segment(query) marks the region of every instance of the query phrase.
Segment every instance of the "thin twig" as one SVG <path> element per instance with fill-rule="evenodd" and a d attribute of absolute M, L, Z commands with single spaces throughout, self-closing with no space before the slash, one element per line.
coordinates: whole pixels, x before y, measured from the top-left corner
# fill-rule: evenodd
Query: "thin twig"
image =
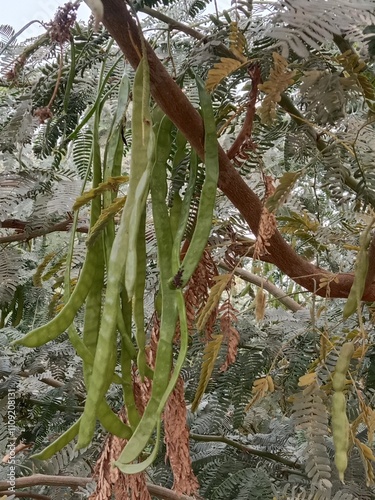
<path fill-rule="evenodd" d="M 61 387 L 65 385 L 66 384 L 53 378 L 45 377 L 41 379 L 38 380 L 52 387 L 57 388 Z M 21 371 L 16 374 L 22 377 L 30 377 L 34 375 L 34 374 L 28 371 Z"/>
<path fill-rule="evenodd" d="M 298 469 L 302 469 L 302 465 L 300 463 L 286 459 L 282 457 L 271 452 L 263 451 L 244 445 L 228 438 L 224 436 L 210 435 L 203 435 L 190 433 L 190 438 L 196 441 L 205 442 L 221 442 L 230 446 L 236 448 L 245 453 L 251 454 L 265 459 L 266 460 L 275 461 L 283 464 L 289 467 Z"/>
<path fill-rule="evenodd" d="M 69 231 L 72 224 L 72 220 L 73 219 L 69 218 L 65 220 L 48 227 L 43 228 L 32 231 L 27 231 L 25 230 L 16 234 L 0 237 L 0 244 L 13 242 L 16 241 L 28 241 L 34 238 L 46 235 L 53 232 L 64 231 Z M 9 220 L 0 222 L 0 228 L 14 228 L 19 229 L 22 225 L 24 229 L 27 227 L 27 223 L 22 221 L 14 220 L 14 224 L 15 225 L 11 226 L 12 220 Z M 88 233 L 88 226 L 81 226 L 76 229 L 77 232 Z"/>
<path fill-rule="evenodd" d="M 265 279 L 260 276 L 254 274 L 241 268 L 237 268 L 233 269 L 224 262 L 220 262 L 219 267 L 229 271 L 233 271 L 235 275 L 239 276 L 240 278 L 257 286 L 262 287 L 281 302 L 287 308 L 294 312 L 295 312 L 304 308 L 291 298 L 286 295 L 283 291 L 275 285 L 269 281 Z"/>

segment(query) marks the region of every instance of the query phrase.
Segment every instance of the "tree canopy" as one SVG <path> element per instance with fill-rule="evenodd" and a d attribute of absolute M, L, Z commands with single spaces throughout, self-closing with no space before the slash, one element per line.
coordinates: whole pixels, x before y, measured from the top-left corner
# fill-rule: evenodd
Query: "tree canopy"
<path fill-rule="evenodd" d="M 0 360 L 0 440 L 2 455 L 0 494 L 34 498 L 83 498 L 326 499 L 374 498 L 374 388 L 375 210 L 374 141 L 375 84 L 374 63 L 375 1 L 367 0 L 232 1 L 228 9 L 208 0 L 89 0 L 93 15 L 86 24 L 75 21 L 79 1 L 62 4 L 40 37 L 21 42 L 11 26 L 0 26 L 0 317 L 2 356 Z"/>

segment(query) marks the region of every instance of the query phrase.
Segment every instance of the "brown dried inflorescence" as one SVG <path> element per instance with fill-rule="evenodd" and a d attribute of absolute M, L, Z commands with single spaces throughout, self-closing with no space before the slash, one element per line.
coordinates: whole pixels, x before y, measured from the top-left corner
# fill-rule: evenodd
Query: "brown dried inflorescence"
<path fill-rule="evenodd" d="M 253 258 L 258 259 L 264 255 L 269 253 L 267 249 L 270 245 L 270 241 L 272 237 L 277 229 L 276 216 L 271 212 L 269 212 L 265 205 L 266 200 L 275 192 L 275 190 L 272 177 L 265 175 L 264 174 L 263 178 L 265 186 L 265 195 L 263 200 L 263 204 L 257 237 L 254 248 Z"/>
<path fill-rule="evenodd" d="M 47 24 L 48 31 L 52 42 L 55 42 L 59 44 L 62 44 L 70 40 L 70 31 L 76 20 L 76 12 L 79 6 L 79 2 L 78 1 L 74 2 L 68 2 L 62 7 L 58 8 L 54 18 L 51 22 Z"/>
<path fill-rule="evenodd" d="M 89 500 L 110 500 L 113 493 L 116 500 L 152 500 L 147 488 L 146 478 L 144 473 L 125 475 L 117 468 L 112 465 L 114 461 L 118 459 L 127 441 L 116 436 L 110 435 L 107 439 L 101 455 L 97 461 L 94 471 L 94 476 L 97 481 L 97 486 L 95 491 L 89 498 Z M 127 424 L 125 410 L 122 410 L 118 416 Z"/>
<path fill-rule="evenodd" d="M 194 330 L 195 320 L 206 303 L 209 296 L 209 290 L 215 283 L 213 278 L 218 275 L 217 267 L 209 251 L 205 250 L 201 260 L 189 282 L 185 295 L 185 300 L 187 317 L 188 329 L 191 334 Z M 210 337 L 216 317 L 217 312 L 215 308 L 207 322 L 205 329 L 207 336 Z"/>
<path fill-rule="evenodd" d="M 53 114 L 51 110 L 47 105 L 46 107 L 42 107 L 35 109 L 34 114 L 34 116 L 38 118 L 40 123 L 43 124 L 53 116 Z"/>
<path fill-rule="evenodd" d="M 164 423 L 166 450 L 166 455 L 170 463 L 174 478 L 173 490 L 177 493 L 181 494 L 194 495 L 199 490 L 199 483 L 192 469 L 192 464 L 189 449 L 189 431 L 186 424 L 186 406 L 184 396 L 183 380 L 180 376 L 174 390 L 170 396 L 164 411 Z"/>
<path fill-rule="evenodd" d="M 135 403 L 138 411 L 140 415 L 143 415 L 145 409 L 147 405 L 151 395 L 151 382 L 146 376 L 142 382 L 138 372 L 135 363 L 132 368 L 133 370 L 133 390 Z"/>

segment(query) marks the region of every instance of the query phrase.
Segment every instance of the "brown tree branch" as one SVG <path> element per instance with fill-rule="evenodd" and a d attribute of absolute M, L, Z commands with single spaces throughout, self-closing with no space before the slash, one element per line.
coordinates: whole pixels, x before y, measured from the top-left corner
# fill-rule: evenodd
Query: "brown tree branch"
<path fill-rule="evenodd" d="M 235 275 L 250 283 L 254 284 L 259 287 L 261 287 L 272 295 L 280 301 L 283 305 L 289 309 L 294 312 L 295 312 L 304 308 L 290 297 L 285 294 L 282 290 L 275 285 L 269 281 L 259 276 L 245 270 L 241 268 L 237 268 L 233 269 L 230 265 L 229 267 L 225 262 L 220 262 L 218 267 L 229 271 L 233 271 Z"/>
<path fill-rule="evenodd" d="M 156 102 L 182 132 L 201 158 L 204 158 L 204 133 L 202 119 L 182 91 L 171 77 L 150 46 L 146 43 L 150 72 L 151 93 Z M 307 261 L 296 253 L 292 248 L 283 238 L 279 231 L 275 231 L 269 242 L 269 250 L 278 268 L 304 288 L 321 296 L 339 297 L 343 298 L 347 297 L 353 282 L 353 273 L 343 273 L 335 275 L 324 270 Z M 241 176 L 232 165 L 226 153 L 219 146 L 219 158 L 220 164 L 219 187 L 247 221 L 252 232 L 257 235 L 262 208 L 262 204 L 258 197 L 249 187 Z M 114 38 L 134 69 L 138 66 L 142 52 L 138 29 L 125 4 L 122 0 L 103 0 L 104 10 L 103 24 Z M 373 281 L 367 288 L 363 296 L 363 300 L 375 300 L 375 285 Z"/>
<path fill-rule="evenodd" d="M 205 38 L 205 36 L 193 28 L 182 23 L 177 21 L 161 12 L 155 10 L 146 6 L 138 10 L 141 12 L 146 14 L 167 24 L 171 30 L 177 30 L 182 32 L 198 40 L 201 40 Z"/>
<path fill-rule="evenodd" d="M 8 219 L 0 222 L 0 228 L 16 229 L 20 232 L 12 235 L 0 237 L 0 244 L 8 243 L 18 241 L 27 241 L 53 232 L 64 231 L 70 231 L 73 219 L 69 218 L 65 220 L 48 227 L 43 228 L 32 231 L 27 231 L 26 228 L 31 223 L 15 219 Z M 82 233 L 88 233 L 88 226 L 78 226 L 75 231 Z"/>
<path fill-rule="evenodd" d="M 64 383 L 55 379 L 46 377 L 38 380 L 41 380 L 39 381 L 45 383 L 45 384 L 55 388 L 59 388 L 65 385 Z M 28 371 L 21 371 L 16 374 L 18 375 L 26 378 L 31 376 L 35 374 Z"/>
<path fill-rule="evenodd" d="M 171 30 L 177 30 L 184 33 L 201 42 L 206 43 L 209 41 L 209 36 L 203 34 L 191 27 L 178 21 L 177 21 L 161 12 L 155 10 L 146 6 L 139 9 L 139 11 L 146 14 L 167 24 Z M 233 58 L 237 58 L 235 54 L 227 47 L 223 43 L 215 44 L 215 53 L 221 56 Z"/>
<path fill-rule="evenodd" d="M 19 478 L 15 480 L 15 489 L 36 486 L 46 486 L 69 487 L 75 489 L 79 487 L 84 487 L 94 479 L 90 478 L 67 476 L 62 476 L 38 474 L 33 474 L 35 475 Z M 147 483 L 147 488 L 150 494 L 164 500 L 197 500 L 198 496 L 194 498 L 186 495 L 180 495 L 167 488 L 149 483 Z M 5 494 L 4 492 L 8 490 L 9 486 L 9 481 L 0 481 L 0 493 Z"/>
<path fill-rule="evenodd" d="M 368 270 L 367 273 L 365 287 L 365 294 L 367 294 L 372 288 L 373 283 L 375 279 L 375 234 L 374 234 L 370 243 L 369 250 L 368 248 L 369 260 Z"/>
<path fill-rule="evenodd" d="M 203 499 L 199 496 L 195 496 L 194 498 L 189 496 L 176 493 L 164 487 L 155 484 L 147 483 L 147 488 L 151 495 L 155 496 L 163 500 L 196 500 Z"/>
<path fill-rule="evenodd" d="M 34 475 L 22 477 L 15 480 L 15 487 L 16 489 L 28 487 L 44 485 L 47 486 L 56 486 L 76 488 L 80 486 L 83 487 L 93 480 L 92 478 L 88 478 L 68 476 L 59 476 L 40 474 L 34 474 Z M 0 481 L 0 492 L 9 488 L 9 481 Z"/>

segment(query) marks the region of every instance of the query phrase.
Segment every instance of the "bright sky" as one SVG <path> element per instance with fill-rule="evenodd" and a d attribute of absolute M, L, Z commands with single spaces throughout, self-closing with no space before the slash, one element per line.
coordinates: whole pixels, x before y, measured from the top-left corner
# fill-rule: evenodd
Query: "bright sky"
<path fill-rule="evenodd" d="M 10 0 L 6 1 L 2 1 L 0 20 L 0 24 L 6 24 L 10 25 L 17 31 L 33 19 L 44 21 L 48 21 L 52 18 L 58 7 L 63 5 L 66 1 L 62 0 Z M 42 31 L 39 24 L 35 23 L 19 38 L 27 38 L 35 36 Z M 82 3 L 78 11 L 78 19 L 87 20 L 91 12 L 87 5 Z M 217 0 L 219 10 L 230 6 L 230 0 Z"/>
<path fill-rule="evenodd" d="M 9 24 L 17 31 L 30 21 L 33 20 L 48 21 L 52 18 L 58 7 L 64 4 L 64 0 L 10 0 L 3 3 L 0 16 L 0 24 Z M 28 38 L 36 35 L 42 31 L 39 24 L 35 23 L 24 33 L 22 38 Z M 83 2 L 78 11 L 78 18 L 80 19 L 87 20 L 90 14 L 90 10 Z"/>

